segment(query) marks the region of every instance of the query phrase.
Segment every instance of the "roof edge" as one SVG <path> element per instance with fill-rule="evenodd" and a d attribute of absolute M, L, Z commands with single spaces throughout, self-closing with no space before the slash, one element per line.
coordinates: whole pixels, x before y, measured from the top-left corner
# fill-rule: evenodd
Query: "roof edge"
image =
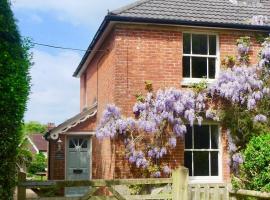
<path fill-rule="evenodd" d="M 145 18 L 131 17 L 123 16 L 119 16 L 112 14 L 109 13 L 104 19 L 94 37 L 87 50 L 78 66 L 73 74 L 74 77 L 79 77 L 79 75 L 89 55 L 94 48 L 97 42 L 102 35 L 104 31 L 107 27 L 110 22 L 120 22 L 141 23 L 147 23 L 165 25 L 185 25 L 189 26 L 206 27 L 218 28 L 237 29 L 256 31 L 270 32 L 270 26 L 254 25 L 243 24 L 221 23 L 205 22 L 197 21 L 183 20 L 161 19 Z M 150 1 L 148 0 L 141 0 L 144 1 Z"/>
<path fill-rule="evenodd" d="M 94 104 L 85 110 L 84 110 L 78 114 L 74 116 L 73 117 L 68 119 L 54 128 L 48 131 L 43 135 L 44 137 L 47 141 L 50 139 L 52 133 L 53 135 L 55 134 L 58 136 L 59 133 L 62 133 L 67 131 L 71 128 L 78 125 L 79 123 L 83 122 L 92 117 L 96 115 L 97 111 L 97 102 L 94 103 Z"/>
<path fill-rule="evenodd" d="M 121 13 L 125 11 L 140 5 L 150 1 L 153 1 L 151 0 L 140 0 L 136 1 L 127 5 L 114 10 L 109 12 L 109 14 L 114 15 L 120 14 Z"/>

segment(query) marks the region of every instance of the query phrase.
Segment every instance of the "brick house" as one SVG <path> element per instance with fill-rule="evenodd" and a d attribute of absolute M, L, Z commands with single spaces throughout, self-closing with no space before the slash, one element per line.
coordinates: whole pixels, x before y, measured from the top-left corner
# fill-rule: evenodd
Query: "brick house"
<path fill-rule="evenodd" d="M 192 83 L 197 82 L 205 76 L 209 82 L 214 81 L 220 69 L 221 61 L 226 55 L 236 55 L 235 40 L 242 36 L 250 36 L 253 44 L 251 52 L 251 62 L 256 63 L 260 46 L 255 39 L 258 34 L 265 34 L 270 32 L 270 25 L 252 25 L 251 21 L 253 16 L 266 16 L 270 20 L 270 0 L 264 0 L 141 0 L 107 14 L 75 72 L 74 77 L 80 78 L 80 103 L 81 113 L 61 124 L 47 133 L 46 137 L 49 142 L 49 179 L 116 178 L 128 178 L 140 176 L 136 171 L 132 169 L 123 156 L 124 146 L 120 141 L 112 140 L 98 141 L 95 137 L 95 128 L 107 103 L 114 103 L 122 109 L 122 113 L 127 116 L 132 116 L 132 107 L 135 101 L 134 94 L 144 91 L 144 81 L 151 80 L 155 89 L 170 87 L 183 88 Z M 196 125 L 188 130 L 185 141 L 179 141 L 174 153 L 168 160 L 174 165 L 184 165 L 189 168 L 191 181 L 224 182 L 229 180 L 230 172 L 227 164 L 228 160 L 225 131 L 216 124 L 210 123 L 200 127 Z"/>

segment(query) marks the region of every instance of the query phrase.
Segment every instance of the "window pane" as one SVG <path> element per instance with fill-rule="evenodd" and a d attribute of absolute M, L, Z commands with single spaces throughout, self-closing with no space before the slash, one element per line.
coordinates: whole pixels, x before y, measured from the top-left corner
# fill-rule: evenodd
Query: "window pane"
<path fill-rule="evenodd" d="M 188 57 L 184 56 L 183 59 L 183 77 L 187 77 L 190 78 L 190 57 Z"/>
<path fill-rule="evenodd" d="M 202 54 L 206 55 L 207 53 L 207 35 L 196 34 L 192 34 L 192 54 Z"/>
<path fill-rule="evenodd" d="M 189 175 L 190 176 L 192 176 L 192 152 L 190 151 L 185 151 L 184 160 L 184 165 L 187 169 L 188 167 Z"/>
<path fill-rule="evenodd" d="M 69 148 L 75 148 L 75 146 L 72 140 L 69 140 Z"/>
<path fill-rule="evenodd" d="M 197 57 L 192 57 L 192 77 L 195 78 L 202 78 L 207 77 L 207 58 Z"/>
<path fill-rule="evenodd" d="M 193 152 L 194 166 L 194 176 L 209 176 L 209 152 Z"/>
<path fill-rule="evenodd" d="M 208 125 L 204 125 L 200 126 L 196 125 L 194 127 L 194 149 L 209 149 L 210 147 L 209 142 L 210 144 L 209 131 L 209 127 Z"/>
<path fill-rule="evenodd" d="M 215 72 L 216 64 L 216 58 L 209 58 L 208 60 L 209 64 L 208 62 L 209 70 L 209 78 L 214 79 L 215 77 L 216 70 Z"/>
<path fill-rule="evenodd" d="M 211 176 L 218 176 L 218 152 L 211 152 Z"/>
<path fill-rule="evenodd" d="M 189 125 L 187 125 L 187 133 L 185 135 L 185 149 L 192 149 L 192 127 Z"/>
<path fill-rule="evenodd" d="M 87 142 L 88 144 L 87 140 L 83 140 L 83 142 L 81 146 L 83 148 L 87 148 Z"/>
<path fill-rule="evenodd" d="M 217 41 L 216 40 L 216 36 L 214 35 L 209 35 L 209 54 L 212 55 L 216 55 L 216 45 L 217 47 L 216 43 Z"/>
<path fill-rule="evenodd" d="M 218 127 L 217 125 L 212 125 L 211 128 L 211 148 L 214 149 L 218 149 L 218 145 L 219 141 L 218 142 L 219 138 Z"/>
<path fill-rule="evenodd" d="M 183 50 L 184 54 L 190 54 L 191 52 L 191 40 L 190 42 L 191 37 L 190 34 L 186 33 L 184 33 L 183 36 Z"/>

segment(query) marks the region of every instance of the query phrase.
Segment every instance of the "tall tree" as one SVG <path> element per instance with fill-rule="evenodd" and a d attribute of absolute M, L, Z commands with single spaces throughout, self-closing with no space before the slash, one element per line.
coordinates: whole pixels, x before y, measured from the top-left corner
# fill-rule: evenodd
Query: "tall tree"
<path fill-rule="evenodd" d="M 11 9 L 9 0 L 0 0 L 0 161 L 0 199 L 4 199 L 6 200 L 13 199 L 13 191 L 16 181 L 16 161 L 18 153 L 18 147 L 22 138 L 22 127 L 23 119 L 30 88 L 30 82 L 29 69 L 31 64 L 29 50 L 29 44 L 22 39 L 19 32 Z"/>

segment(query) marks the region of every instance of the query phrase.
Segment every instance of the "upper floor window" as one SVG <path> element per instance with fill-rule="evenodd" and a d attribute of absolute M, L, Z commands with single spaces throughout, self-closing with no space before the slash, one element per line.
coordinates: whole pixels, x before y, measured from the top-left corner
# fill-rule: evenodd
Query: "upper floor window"
<path fill-rule="evenodd" d="M 218 55 L 217 57 L 218 48 L 217 35 L 211 34 L 200 34 L 188 33 L 184 33 L 183 36 L 183 76 L 184 80 L 187 79 L 192 79 L 194 80 L 203 78 L 210 79 L 215 79 L 217 71 L 217 61 Z"/>
<path fill-rule="evenodd" d="M 212 179 L 219 179 L 220 175 L 221 166 L 220 165 L 220 153 L 219 134 L 219 130 L 217 125 L 196 125 L 192 126 L 187 126 L 187 132 L 185 136 L 185 145 L 184 164 L 189 170 L 189 174 L 191 178 L 196 180 L 196 176 L 199 180 L 203 180 L 204 177 L 208 180 Z"/>

